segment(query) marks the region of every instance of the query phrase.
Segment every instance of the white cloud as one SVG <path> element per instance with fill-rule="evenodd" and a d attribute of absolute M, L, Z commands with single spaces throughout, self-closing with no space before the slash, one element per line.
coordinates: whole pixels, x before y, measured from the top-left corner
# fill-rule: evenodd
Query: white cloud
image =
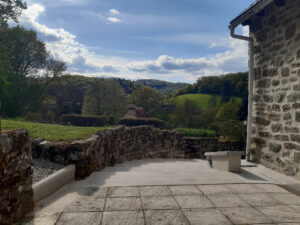
<path fill-rule="evenodd" d="M 21 23 L 26 26 L 35 29 L 45 42 L 48 50 L 55 56 L 67 62 L 69 68 L 69 72 L 74 73 L 80 73 L 86 75 L 99 75 L 106 73 L 112 76 L 122 77 L 130 79 L 145 78 L 150 78 L 163 79 L 173 81 L 193 82 L 201 76 L 206 76 L 222 74 L 228 72 L 243 71 L 247 69 L 248 53 L 247 42 L 225 37 L 216 38 L 210 42 L 206 43 L 208 47 L 223 46 L 228 50 L 210 56 L 198 58 L 177 58 L 166 55 L 160 55 L 157 59 L 151 60 L 131 60 L 124 58 L 112 57 L 96 54 L 88 47 L 76 40 L 76 36 L 62 28 L 51 28 L 39 22 L 38 18 L 46 13 L 46 7 L 40 4 L 32 4 L 24 12 L 20 19 Z M 112 17 L 103 17 L 112 23 L 121 22 L 118 18 Z M 191 37 L 184 41 L 195 42 L 197 35 L 193 35 L 187 34 L 186 37 Z M 102 17 L 101 15 L 90 12 L 91 15 Z M 174 41 L 179 41 L 179 37 L 173 37 Z M 248 31 L 245 29 L 243 31 L 245 35 Z"/>
<path fill-rule="evenodd" d="M 114 9 L 110 9 L 110 11 L 109 12 L 114 15 L 119 15 L 120 13 L 118 10 Z"/>
<path fill-rule="evenodd" d="M 106 21 L 108 24 L 113 23 L 121 23 L 122 21 L 116 17 L 111 17 L 113 16 L 106 17 L 99 13 L 94 13 L 96 12 L 89 11 L 89 13 L 88 11 L 89 15 L 96 17 L 101 20 Z M 114 12 L 114 13 L 111 12 L 111 10 L 113 10 L 112 8 L 110 11 L 111 15 L 112 14 L 118 15 L 116 14 L 118 13 L 115 13 L 119 11 Z"/>
<path fill-rule="evenodd" d="M 111 23 L 120 23 L 121 21 L 121 20 L 115 17 L 108 17 L 107 20 L 108 21 Z"/>
<path fill-rule="evenodd" d="M 188 74 L 191 79 L 195 79 L 200 76 L 206 76 L 222 74 L 231 72 L 236 71 L 242 71 L 246 70 L 247 66 L 248 58 L 248 49 L 247 42 L 234 39 L 230 38 L 226 38 L 226 42 L 223 37 L 220 42 L 215 44 L 215 45 L 223 46 L 229 48 L 227 51 L 218 53 L 209 57 L 205 57 L 190 59 L 176 58 L 166 55 L 161 55 L 155 60 L 142 61 L 136 62 L 132 62 L 128 67 L 129 70 L 136 72 L 151 74 L 162 74 L 163 77 L 165 73 L 166 74 Z M 247 29 L 242 30 L 245 36 L 247 33 Z"/>

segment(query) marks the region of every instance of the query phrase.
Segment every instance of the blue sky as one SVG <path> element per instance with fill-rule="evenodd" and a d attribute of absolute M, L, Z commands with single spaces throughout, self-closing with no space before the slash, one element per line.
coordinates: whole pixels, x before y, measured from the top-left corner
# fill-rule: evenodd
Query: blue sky
<path fill-rule="evenodd" d="M 96 76 L 121 77 L 131 79 L 148 78 L 165 80 L 177 82 L 194 82 L 200 77 L 247 70 L 247 43 L 229 38 L 228 23 L 244 9 L 254 1 L 251 0 L 125 0 L 27 0 L 28 9 L 24 11 L 19 22 L 26 27 L 35 29 L 38 33 L 39 38 L 45 41 L 47 47 L 54 56 L 67 62 L 69 73 Z M 239 32 L 247 34 L 247 28 L 240 28 Z"/>

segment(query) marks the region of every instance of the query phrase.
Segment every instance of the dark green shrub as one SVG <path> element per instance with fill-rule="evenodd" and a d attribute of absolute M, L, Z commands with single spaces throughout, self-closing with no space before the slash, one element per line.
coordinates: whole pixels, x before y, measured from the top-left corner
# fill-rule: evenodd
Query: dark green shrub
<path fill-rule="evenodd" d="M 99 127 L 107 125 L 113 125 L 114 123 L 114 117 L 104 116 L 86 116 L 74 114 L 66 114 L 68 115 L 63 115 L 61 118 L 63 124 L 66 124 L 75 126 L 94 127 Z"/>
<path fill-rule="evenodd" d="M 164 121 L 154 118 L 125 118 L 127 117 L 123 118 L 119 121 L 119 124 L 129 126 L 135 126 L 146 125 L 150 125 L 155 127 L 160 128 L 164 126 Z"/>
<path fill-rule="evenodd" d="M 211 130 L 198 129 L 182 128 L 175 128 L 174 130 L 178 132 L 184 133 L 186 135 L 184 136 L 191 137 L 216 137 L 216 132 Z"/>

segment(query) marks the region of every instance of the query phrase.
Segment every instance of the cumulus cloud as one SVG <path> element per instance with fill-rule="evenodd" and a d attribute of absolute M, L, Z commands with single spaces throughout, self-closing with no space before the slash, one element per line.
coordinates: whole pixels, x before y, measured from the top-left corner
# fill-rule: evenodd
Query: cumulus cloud
<path fill-rule="evenodd" d="M 114 9 L 110 9 L 110 11 L 109 12 L 114 15 L 119 15 L 120 13 L 118 10 Z"/>
<path fill-rule="evenodd" d="M 204 57 L 192 59 L 175 58 L 167 55 L 161 55 L 155 60 L 142 61 L 136 62 L 132 62 L 128 67 L 129 70 L 136 72 L 146 73 L 151 74 L 155 73 L 160 74 L 189 74 L 195 80 L 197 77 L 202 76 L 216 75 L 236 71 L 242 71 L 247 68 L 248 56 L 248 49 L 247 42 L 242 41 L 230 38 L 227 38 L 227 42 L 222 39 L 220 45 L 229 48 L 229 50 L 214 55 L 209 57 Z M 244 29 L 244 34 L 247 35 L 247 29 Z"/>
<path fill-rule="evenodd" d="M 107 20 L 108 22 L 113 23 L 120 23 L 121 21 L 121 20 L 115 17 L 108 17 Z"/>
<path fill-rule="evenodd" d="M 108 24 L 113 23 L 119 23 L 123 22 L 118 18 L 116 16 L 120 14 L 117 10 L 113 9 L 112 8 L 109 12 L 109 13 L 115 15 L 113 16 L 107 16 L 108 15 L 106 12 L 106 16 L 105 16 L 99 13 L 97 13 L 90 11 L 89 12 L 90 15 L 96 17 L 101 20 L 106 21 Z"/>
<path fill-rule="evenodd" d="M 76 41 L 76 35 L 73 34 L 67 31 L 62 28 L 50 28 L 38 22 L 38 17 L 46 13 L 46 9 L 44 5 L 38 4 L 34 4 L 30 6 L 24 11 L 20 19 L 20 22 L 27 27 L 35 29 L 39 35 L 40 38 L 45 41 L 47 49 L 56 57 L 67 62 L 69 72 L 85 73 L 94 74 L 101 72 L 111 73 L 115 73 L 119 71 L 118 67 L 111 65 L 113 61 L 118 61 L 113 59 L 107 59 L 103 56 L 97 55 L 92 52 L 90 52 L 86 46 Z"/>

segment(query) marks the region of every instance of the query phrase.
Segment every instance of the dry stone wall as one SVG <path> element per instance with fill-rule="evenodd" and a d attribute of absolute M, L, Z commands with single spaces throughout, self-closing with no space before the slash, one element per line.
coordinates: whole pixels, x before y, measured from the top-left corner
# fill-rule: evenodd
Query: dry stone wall
<path fill-rule="evenodd" d="M 30 139 L 27 131 L 23 130 L 16 130 L 18 131 L 0 132 L 0 224 L 6 225 L 12 224 L 24 216 L 28 212 L 32 211 L 34 206 L 33 202 L 32 179 L 33 168 L 32 164 L 31 147 Z"/>
<path fill-rule="evenodd" d="M 84 178 L 95 171 L 98 171 L 106 167 L 127 161 L 138 159 L 163 158 L 204 158 L 204 152 L 228 150 L 237 151 L 241 151 L 244 147 L 238 142 L 219 142 L 217 138 L 185 138 L 183 133 L 178 133 L 174 131 L 162 130 L 157 129 L 151 126 L 144 126 L 130 127 L 120 126 L 110 130 L 102 131 L 88 139 L 71 142 L 60 142 L 54 143 L 38 140 L 33 140 L 33 156 L 36 158 L 42 157 L 54 162 L 65 164 L 76 164 L 76 179 Z"/>
<path fill-rule="evenodd" d="M 250 28 L 251 34 L 255 41 L 254 54 L 255 66 L 253 106 L 253 116 L 252 155 L 251 153 L 252 160 L 260 162 L 266 166 L 288 175 L 295 175 L 300 178 L 299 168 L 300 170 L 300 1 L 290 0 L 284 1 L 275 1 L 271 4 L 262 12 L 258 15 L 252 18 Z"/>

